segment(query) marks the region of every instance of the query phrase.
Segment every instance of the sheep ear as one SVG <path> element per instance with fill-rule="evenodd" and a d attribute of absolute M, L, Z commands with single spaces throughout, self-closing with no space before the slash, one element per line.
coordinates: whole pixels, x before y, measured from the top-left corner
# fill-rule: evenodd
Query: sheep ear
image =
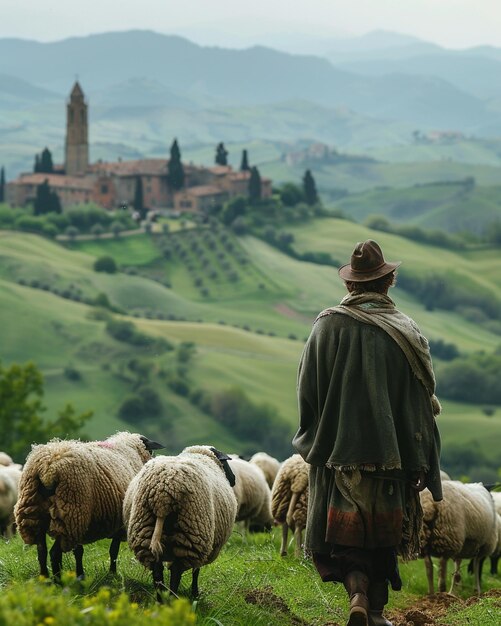
<path fill-rule="evenodd" d="M 143 443 L 148 451 L 156 450 L 165 448 L 165 446 L 157 442 L 151 440 L 144 436 L 140 436 L 140 438 Z"/>
<path fill-rule="evenodd" d="M 235 476 L 228 463 L 231 458 L 226 454 L 220 451 L 213 447 L 209 449 L 214 453 L 216 457 L 221 463 L 226 477 L 231 487 L 235 487 L 236 480 Z"/>

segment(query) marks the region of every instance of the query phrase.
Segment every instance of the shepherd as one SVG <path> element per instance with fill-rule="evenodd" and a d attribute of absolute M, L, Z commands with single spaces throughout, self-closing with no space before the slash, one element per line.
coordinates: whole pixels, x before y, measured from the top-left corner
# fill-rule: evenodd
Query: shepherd
<path fill-rule="evenodd" d="M 416 558 L 419 552 L 419 532 L 422 520 L 419 491 L 427 487 L 437 502 L 442 499 L 439 457 L 441 441 L 434 417 L 440 413 L 440 405 L 435 394 L 435 379 L 428 342 L 414 321 L 397 309 L 387 292 L 395 283 L 399 262 L 386 262 L 380 247 L 373 239 L 356 244 L 349 263 L 342 266 L 338 272 L 349 292 L 338 305 L 324 310 L 317 317 L 303 351 L 299 365 L 297 389 L 300 423 L 292 444 L 310 466 L 309 499 L 305 545 L 323 581 L 343 582 L 350 600 L 350 611 L 347 626 L 393 626 L 382 614 L 388 599 L 388 582 L 396 592 L 402 588 L 397 555 L 406 560 Z"/>

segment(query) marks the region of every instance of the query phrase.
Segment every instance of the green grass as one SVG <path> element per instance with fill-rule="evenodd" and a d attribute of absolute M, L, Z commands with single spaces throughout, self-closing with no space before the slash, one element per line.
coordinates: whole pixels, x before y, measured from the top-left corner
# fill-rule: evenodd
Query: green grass
<path fill-rule="evenodd" d="M 305 558 L 295 558 L 291 554 L 284 558 L 279 556 L 279 529 L 275 528 L 270 534 L 257 534 L 243 538 L 236 526 L 232 536 L 214 563 L 202 568 L 199 581 L 201 596 L 192 606 L 197 616 L 197 623 L 206 626 L 217 624 L 224 626 L 298 626 L 322 626 L 326 624 L 345 624 L 348 606 L 346 594 L 342 586 L 322 583 L 311 562 Z M 473 593 L 472 577 L 463 574 L 464 581 L 457 600 L 445 612 L 439 595 L 435 601 L 423 598 L 427 590 L 424 565 L 421 561 L 400 565 L 404 588 L 400 593 L 391 592 L 386 614 L 398 624 L 404 615 L 412 609 L 425 609 L 433 613 L 437 625 L 462 625 L 468 623 L 496 626 L 499 605 L 500 581 L 483 572 L 483 590 L 490 590 L 479 601 L 465 602 Z M 85 546 L 84 559 L 87 581 L 83 586 L 73 582 L 67 589 L 48 588 L 47 603 L 50 607 L 52 594 L 65 594 L 72 598 L 72 603 L 82 604 L 87 595 L 99 593 L 100 588 L 107 586 L 110 590 L 111 601 L 121 593 L 126 593 L 131 600 L 137 603 L 139 613 L 154 608 L 154 593 L 150 573 L 137 563 L 126 545 L 121 547 L 118 564 L 118 574 L 115 578 L 108 574 L 108 540 Z M 16 536 L 12 541 L 0 544 L 0 583 L 4 594 L 9 590 L 22 589 L 30 579 L 36 579 L 38 571 L 35 547 L 27 549 Z M 181 582 L 180 595 L 189 598 L 190 573 L 186 572 Z M 74 558 L 69 554 L 64 556 L 63 567 L 70 570 L 74 567 Z M 34 581 L 35 588 L 47 589 L 47 583 Z M 151 624 L 162 623 L 151 614 Z M 21 610 L 28 611 L 30 598 Z M 481 620 L 468 622 L 467 617 Z"/>
<path fill-rule="evenodd" d="M 483 234 L 486 225 L 501 219 L 501 207 L 499 200 L 501 189 L 498 181 L 491 181 L 491 186 L 477 186 L 468 192 L 462 184 L 383 189 L 375 189 L 351 195 L 334 202 L 335 207 L 358 221 L 362 221 L 370 215 L 383 215 L 393 223 L 407 223 L 429 229 L 439 229 L 450 233 L 462 231 Z"/>

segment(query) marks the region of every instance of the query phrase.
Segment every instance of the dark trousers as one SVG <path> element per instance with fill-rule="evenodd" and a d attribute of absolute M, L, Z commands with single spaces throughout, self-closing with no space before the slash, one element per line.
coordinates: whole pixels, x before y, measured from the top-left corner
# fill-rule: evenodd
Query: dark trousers
<path fill-rule="evenodd" d="M 367 549 L 337 545 L 333 545 L 330 554 L 314 552 L 312 556 L 315 567 L 324 582 L 343 582 L 348 574 L 352 571 L 360 571 L 367 575 L 371 582 L 378 582 L 389 581 L 393 590 L 398 591 L 403 587 L 399 572 L 396 548 L 392 547 L 383 548 Z"/>

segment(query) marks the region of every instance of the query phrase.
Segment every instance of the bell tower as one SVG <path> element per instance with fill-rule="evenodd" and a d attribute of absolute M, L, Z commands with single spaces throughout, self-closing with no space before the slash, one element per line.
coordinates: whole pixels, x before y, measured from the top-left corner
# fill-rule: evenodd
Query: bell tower
<path fill-rule="evenodd" d="M 65 152 L 65 173 L 70 176 L 79 175 L 83 175 L 86 173 L 89 163 L 88 130 L 88 105 L 86 104 L 83 92 L 77 80 L 72 89 L 69 100 L 67 103 L 67 122 Z"/>

